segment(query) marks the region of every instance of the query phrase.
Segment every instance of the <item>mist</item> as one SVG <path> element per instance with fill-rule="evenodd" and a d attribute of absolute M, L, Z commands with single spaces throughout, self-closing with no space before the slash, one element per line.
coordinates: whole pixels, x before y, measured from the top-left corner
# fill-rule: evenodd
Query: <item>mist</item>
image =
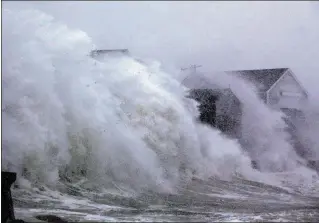
<path fill-rule="evenodd" d="M 5 2 L 4 7 L 34 8 L 45 12 L 72 28 L 80 29 L 86 32 L 98 48 L 128 48 L 132 54 L 139 57 L 156 59 L 161 62 L 163 67 L 173 73 L 177 73 L 181 67 L 186 67 L 193 63 L 202 65 L 201 71 L 205 72 L 244 69 L 253 69 L 287 67 L 291 68 L 310 93 L 311 97 L 315 97 L 319 92 L 316 86 L 318 82 L 319 65 L 318 61 L 319 55 L 319 2 L 313 2 L 177 2 L 105 2 Z"/>

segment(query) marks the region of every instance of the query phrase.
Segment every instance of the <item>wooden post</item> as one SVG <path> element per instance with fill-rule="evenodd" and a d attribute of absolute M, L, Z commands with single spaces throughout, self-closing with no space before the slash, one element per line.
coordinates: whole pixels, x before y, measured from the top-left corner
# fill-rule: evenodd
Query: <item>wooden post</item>
<path fill-rule="evenodd" d="M 192 65 L 189 67 L 185 68 L 181 68 L 181 71 L 190 70 L 188 69 L 193 69 L 193 73 L 196 73 L 197 70 L 196 69 L 200 67 L 202 67 L 202 65 Z M 181 85 L 188 77 L 187 75 L 181 82 Z"/>
<path fill-rule="evenodd" d="M 11 193 L 11 186 L 16 180 L 16 173 L 12 172 L 6 172 L 2 171 L 1 175 L 2 187 L 2 211 L 1 209 L 2 215 L 2 222 L 7 222 L 8 220 L 12 221 L 15 220 L 13 203 Z"/>

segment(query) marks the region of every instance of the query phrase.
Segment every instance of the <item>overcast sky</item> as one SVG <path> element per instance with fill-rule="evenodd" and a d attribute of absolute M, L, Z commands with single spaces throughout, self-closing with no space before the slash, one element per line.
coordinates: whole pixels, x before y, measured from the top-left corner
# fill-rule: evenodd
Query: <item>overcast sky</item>
<path fill-rule="evenodd" d="M 302 1 L 288 2 L 269 2 L 265 1 L 237 2 L 167 2 L 128 2 L 124 1 L 110 2 L 106 1 L 90 2 L 73 1 L 69 2 L 51 2 L 24 2 L 4 3 L 3 7 L 31 7 L 43 10 L 73 28 L 83 29 L 88 34 L 99 48 L 128 48 L 131 53 L 138 56 L 157 59 L 167 66 L 183 67 L 192 64 L 202 64 L 202 71 L 290 67 L 311 93 L 319 95 L 319 34 L 319 2 L 306 2 Z"/>

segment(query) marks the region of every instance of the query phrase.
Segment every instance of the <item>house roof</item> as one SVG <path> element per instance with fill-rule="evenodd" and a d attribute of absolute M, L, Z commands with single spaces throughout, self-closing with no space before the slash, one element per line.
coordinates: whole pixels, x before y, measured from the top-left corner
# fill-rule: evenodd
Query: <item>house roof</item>
<path fill-rule="evenodd" d="M 242 78 L 254 83 L 260 92 L 261 91 L 268 91 L 275 83 L 288 69 L 289 68 L 278 68 L 274 69 L 264 69 L 248 70 L 228 71 L 226 72 L 233 75 L 237 75 Z"/>
<path fill-rule="evenodd" d="M 215 98 L 219 98 L 226 95 L 231 97 L 235 97 L 238 101 L 238 99 L 235 94 L 230 90 L 232 89 L 227 88 L 223 88 L 209 89 L 203 88 L 201 89 L 193 89 L 189 92 L 191 97 L 197 100 L 200 100 L 200 98 L 206 95 L 211 95 L 217 97 Z"/>
<path fill-rule="evenodd" d="M 196 75 L 188 75 L 182 82 L 182 84 L 188 88 L 193 89 L 213 89 L 220 88 L 215 84 L 213 83 L 208 79 L 201 73 L 197 73 Z"/>
<path fill-rule="evenodd" d="M 119 54 L 117 53 L 124 54 L 129 54 L 129 53 L 128 49 L 105 49 L 103 50 L 92 50 L 91 52 L 91 56 L 95 57 L 96 56 L 108 54 Z"/>
<path fill-rule="evenodd" d="M 191 94 L 197 94 L 199 91 L 201 95 L 204 92 L 208 93 L 217 97 L 228 95 L 226 96 L 233 96 L 237 99 L 238 99 L 236 95 L 232 92 L 230 88 L 223 87 L 219 86 L 216 84 L 212 83 L 212 81 L 204 76 L 203 73 L 197 73 L 197 75 L 196 76 L 192 75 L 187 76 L 182 82 L 183 85 L 188 88 L 192 90 L 189 91 L 194 93 Z"/>

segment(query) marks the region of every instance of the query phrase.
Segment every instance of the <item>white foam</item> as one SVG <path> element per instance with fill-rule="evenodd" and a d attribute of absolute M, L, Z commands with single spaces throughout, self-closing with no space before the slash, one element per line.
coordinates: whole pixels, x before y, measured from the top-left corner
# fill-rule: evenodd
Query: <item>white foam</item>
<path fill-rule="evenodd" d="M 174 186 L 184 180 L 190 179 L 194 169 L 200 178 L 214 175 L 227 178 L 239 171 L 250 169 L 250 159 L 242 153 L 239 145 L 224 137 L 217 131 L 199 124 L 194 120 L 197 114 L 194 102 L 185 98 L 185 89 L 168 74 L 160 70 L 156 63 L 146 66 L 129 57 L 117 58 L 108 58 L 104 61 L 97 61 L 87 56 L 93 45 L 89 37 L 81 31 L 70 29 L 64 25 L 55 22 L 53 18 L 37 11 L 19 11 L 5 10 L 4 33 L 5 46 L 2 51 L 5 56 L 3 80 L 5 84 L 3 106 L 4 125 L 7 130 L 3 137 L 4 167 L 25 175 L 22 171 L 25 167 L 29 174 L 28 179 L 33 183 L 43 183 L 55 187 L 59 179 L 59 174 L 63 173 L 72 180 L 81 177 L 80 169 L 86 171 L 86 177 L 98 185 L 106 187 L 112 182 L 137 190 L 145 188 L 172 192 Z M 181 166 L 186 167 L 184 175 L 180 173 Z M 230 160 L 233 165 L 229 166 Z"/>
<path fill-rule="evenodd" d="M 95 193 L 102 188 L 129 191 L 132 195 L 146 189 L 172 193 L 178 184 L 183 184 L 192 179 L 193 174 L 203 179 L 213 176 L 223 179 L 230 179 L 234 176 L 240 176 L 248 179 L 276 185 L 282 185 L 277 174 L 261 173 L 252 169 L 250 159 L 237 142 L 225 137 L 218 131 L 198 123 L 194 120 L 198 116 L 195 102 L 185 98 L 185 88 L 169 74 L 162 71 L 157 62 L 141 63 L 129 57 L 107 58 L 103 61 L 97 61 L 87 55 L 95 47 L 88 35 L 82 31 L 71 29 L 39 11 L 6 9 L 3 12 L 3 101 L 2 107 L 3 125 L 6 130 L 3 134 L 3 169 L 11 170 L 26 178 L 30 184 L 20 181 L 25 189 L 44 184 L 53 191 L 57 190 L 62 175 L 78 186 L 83 184 L 83 178 L 92 183 L 91 187 L 96 189 Z M 229 79 L 224 75 L 214 74 L 214 81 L 220 85 L 225 86 L 231 83 L 231 88 L 244 104 L 244 113 L 243 126 L 245 138 L 253 145 L 250 149 L 250 155 L 258 158 L 263 170 L 272 171 L 285 171 L 290 177 L 298 171 L 298 158 L 287 141 L 283 128 L 282 114 L 271 110 L 261 103 L 250 85 L 242 81 Z M 62 196 L 56 199 L 65 199 L 65 205 L 74 205 L 74 200 Z M 294 180 L 290 184 L 301 184 L 300 180 Z M 309 181 L 311 174 L 304 174 Z M 303 169 L 302 174 L 310 171 Z"/>

